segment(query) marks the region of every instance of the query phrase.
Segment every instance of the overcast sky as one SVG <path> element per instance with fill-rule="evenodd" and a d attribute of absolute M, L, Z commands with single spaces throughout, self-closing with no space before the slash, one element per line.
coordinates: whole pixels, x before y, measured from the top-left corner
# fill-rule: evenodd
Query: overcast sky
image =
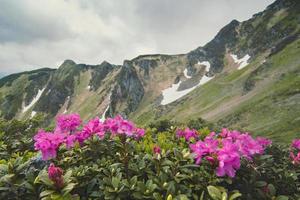
<path fill-rule="evenodd" d="M 65 59 L 71 59 L 78 63 L 97 64 L 105 60 L 115 64 L 122 64 L 124 59 L 130 59 L 141 54 L 163 53 L 170 54 L 185 53 L 199 46 L 203 45 L 213 38 L 219 30 L 233 19 L 241 21 L 248 19 L 254 14 L 265 9 L 265 7 L 275 0 L 149 0 L 41 0 L 0 0 L 0 75 L 43 67 L 57 68 Z"/>

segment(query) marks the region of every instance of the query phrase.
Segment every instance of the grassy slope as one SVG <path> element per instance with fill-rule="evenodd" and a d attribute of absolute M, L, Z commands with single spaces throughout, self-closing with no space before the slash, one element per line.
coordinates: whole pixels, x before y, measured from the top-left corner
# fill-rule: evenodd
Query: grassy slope
<path fill-rule="evenodd" d="M 300 39 L 291 44 L 286 49 L 270 58 L 268 63 L 271 65 L 256 78 L 262 83 L 258 83 L 256 87 L 260 91 L 252 98 L 240 104 L 228 113 L 214 117 L 214 120 L 219 122 L 219 124 L 236 128 L 241 128 L 255 133 L 256 134 L 265 135 L 282 142 L 289 141 L 293 138 L 300 135 L 300 61 L 299 57 L 300 51 Z M 264 84 L 264 79 L 267 79 L 268 83 Z"/>
<path fill-rule="evenodd" d="M 118 70 L 116 69 L 109 74 L 102 82 L 101 86 L 95 91 L 89 91 L 87 88 L 89 84 L 91 77 L 91 71 L 89 70 L 81 73 L 76 79 L 74 87 L 74 94 L 70 98 L 70 102 L 66 101 L 58 113 L 63 113 L 66 108 L 68 113 L 79 113 L 84 121 L 97 116 L 101 117 L 109 102 L 108 98 Z"/>
<path fill-rule="evenodd" d="M 263 56 L 257 58 L 245 68 L 241 70 L 228 71 L 220 74 L 208 83 L 200 87 L 183 98 L 165 107 L 160 106 L 155 108 L 151 108 L 147 111 L 137 116 L 134 120 L 141 124 L 149 122 L 155 119 L 174 119 L 178 121 L 186 121 L 191 118 L 202 117 L 212 121 L 217 122 L 221 125 L 253 132 L 259 135 L 265 135 L 277 140 L 287 141 L 299 134 L 300 130 L 300 93 L 300 62 L 299 58 L 300 50 L 300 41 L 298 40 L 289 45 L 282 51 L 269 58 L 266 63 L 262 64 Z M 247 79 L 251 78 L 255 83 L 255 87 L 248 93 L 244 93 L 244 86 Z M 259 69 L 258 75 L 252 72 Z"/>

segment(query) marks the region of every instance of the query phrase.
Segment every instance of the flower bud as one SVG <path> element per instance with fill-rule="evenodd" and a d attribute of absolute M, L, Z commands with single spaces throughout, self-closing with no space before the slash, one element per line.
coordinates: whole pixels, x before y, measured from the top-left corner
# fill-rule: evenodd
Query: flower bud
<path fill-rule="evenodd" d="M 57 167 L 52 163 L 51 163 L 48 169 L 48 175 L 49 179 L 53 181 L 54 185 L 59 189 L 63 187 L 64 183 L 63 178 L 63 170 L 61 168 Z"/>

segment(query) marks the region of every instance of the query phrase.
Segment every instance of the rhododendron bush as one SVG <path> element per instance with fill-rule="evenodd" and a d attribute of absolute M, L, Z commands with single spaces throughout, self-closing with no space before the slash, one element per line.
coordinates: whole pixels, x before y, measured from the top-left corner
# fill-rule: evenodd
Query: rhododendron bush
<path fill-rule="evenodd" d="M 193 123 L 193 128 L 180 124 L 166 122 L 157 124 L 153 123 L 150 127 L 140 127 L 119 115 L 102 121 L 97 117 L 85 122 L 76 114 L 57 116 L 55 128 L 38 129 L 29 122 L 24 127 L 24 131 L 32 130 L 32 134 L 28 134 L 25 150 L 24 143 L 15 145 L 14 152 L 8 151 L 7 136 L 0 135 L 1 146 L 0 175 L 0 199 L 116 199 L 226 199 L 298 199 L 300 191 L 300 139 L 293 140 L 289 146 L 275 143 L 265 137 L 254 137 L 249 133 L 224 128 L 220 130 L 209 131 L 206 127 Z M 20 136 L 11 133 L 11 138 Z"/>
<path fill-rule="evenodd" d="M 97 136 L 99 139 L 103 139 L 106 133 L 110 133 L 110 137 L 121 136 L 128 137 L 132 137 L 138 139 L 144 135 L 144 130 L 136 127 L 131 121 L 125 120 L 120 116 L 115 117 L 114 119 L 110 118 L 106 120 L 102 123 L 99 118 L 92 119 L 79 130 L 81 124 L 81 120 L 79 114 L 72 114 L 68 115 L 60 116 L 57 119 L 57 125 L 54 132 L 46 132 L 41 129 L 34 138 L 35 142 L 35 149 L 41 151 L 43 160 L 47 160 L 56 157 L 58 148 L 62 145 L 65 144 L 68 149 L 72 148 L 76 142 L 82 146 L 86 140 L 93 136 Z"/>

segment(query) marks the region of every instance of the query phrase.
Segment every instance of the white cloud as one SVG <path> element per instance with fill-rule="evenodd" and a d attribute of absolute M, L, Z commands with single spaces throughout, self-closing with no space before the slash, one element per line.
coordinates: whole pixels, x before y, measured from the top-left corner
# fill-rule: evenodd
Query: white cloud
<path fill-rule="evenodd" d="M 123 60 L 133 58 L 140 54 L 163 53 L 175 54 L 187 52 L 209 41 L 215 35 L 217 31 L 233 19 L 244 20 L 248 18 L 253 14 L 263 9 L 274 0 L 256 0 L 249 2 L 237 0 L 206 0 L 202 1 L 194 0 L 187 1 L 171 0 L 130 0 L 126 1 L 108 0 L 92 0 L 88 1 L 80 0 L 53 0 L 45 1 L 25 0 L 21 1 L 13 0 L 0 0 L 1 7 L 0 14 L 0 73 L 10 73 L 42 67 L 57 67 L 64 59 L 70 59 L 80 63 L 97 64 L 105 60 L 117 64 L 121 64 Z"/>

